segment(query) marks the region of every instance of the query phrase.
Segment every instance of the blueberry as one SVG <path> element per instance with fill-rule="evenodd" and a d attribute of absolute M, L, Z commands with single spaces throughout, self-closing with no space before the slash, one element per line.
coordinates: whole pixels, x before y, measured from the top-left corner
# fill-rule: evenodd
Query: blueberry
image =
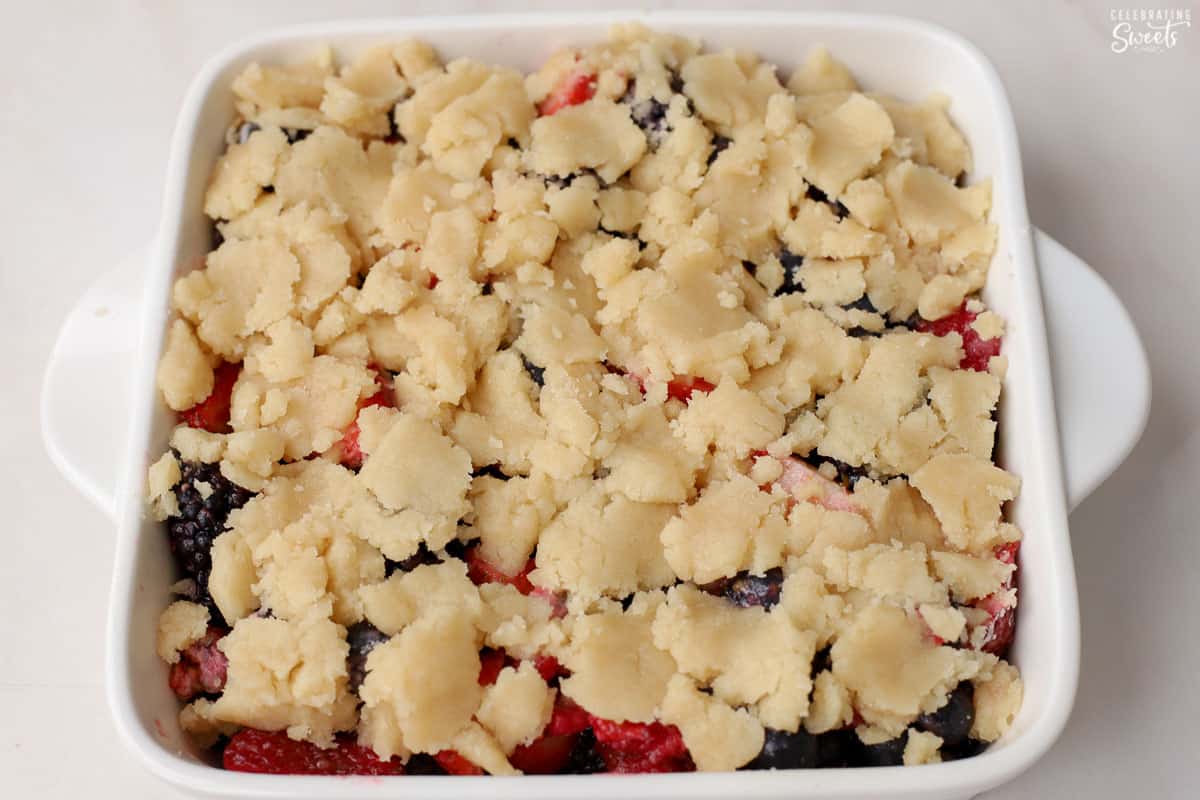
<path fill-rule="evenodd" d="M 257 123 L 251 122 L 245 122 L 237 128 L 236 135 L 236 140 L 238 144 L 245 144 L 253 133 L 262 129 Z"/>
<path fill-rule="evenodd" d="M 405 765 L 404 771 L 406 775 L 446 775 L 446 772 L 432 755 L 421 753 L 413 753 Z"/>
<path fill-rule="evenodd" d="M 783 580 L 782 569 L 777 567 L 766 571 L 763 575 L 741 574 L 729 579 L 724 587 L 723 594 L 731 602 L 741 607 L 762 607 L 765 611 L 778 603 Z"/>
<path fill-rule="evenodd" d="M 821 762 L 819 738 L 800 728 L 795 734 L 768 728 L 765 732 L 764 745 L 758 756 L 743 768 L 753 770 L 776 769 L 802 769 L 819 767 Z"/>
<path fill-rule="evenodd" d="M 799 292 L 803 289 L 799 279 L 799 273 L 804 261 L 804 256 L 793 253 L 785 247 L 779 254 L 779 259 L 784 271 L 783 283 L 774 292 L 775 296 Z"/>
<path fill-rule="evenodd" d="M 416 553 L 408 558 L 401 561 L 395 561 L 385 558 L 385 569 L 388 576 L 396 572 L 409 572 L 422 565 L 429 565 L 442 563 L 438 555 L 428 549 L 425 544 L 421 542 Z"/>
<path fill-rule="evenodd" d="M 526 357 L 522 356 L 522 362 L 525 369 L 529 376 L 538 387 L 544 386 L 544 378 L 545 368 L 537 366 L 530 361 Z"/>
<path fill-rule="evenodd" d="M 351 691 L 356 692 L 361 684 L 365 676 L 365 664 L 369 653 L 377 646 L 391 638 L 369 623 L 364 621 L 350 626 L 347 632 L 347 642 L 350 648 L 348 659 L 349 687 Z"/>
<path fill-rule="evenodd" d="M 958 760 L 975 756 L 987 749 L 987 743 L 972 738 L 968 738 L 955 745 L 947 744 L 942 746 L 941 753 L 944 761 Z"/>
<path fill-rule="evenodd" d="M 864 293 L 860 298 L 853 302 L 842 306 L 846 310 L 860 310 L 869 313 L 878 313 L 878 311 L 871 301 L 868 295 Z"/>
<path fill-rule="evenodd" d="M 475 470 L 471 473 L 473 477 L 489 476 L 497 479 L 503 481 L 509 480 L 511 476 L 505 474 L 497 464 L 493 464 Z"/>
<path fill-rule="evenodd" d="M 710 167 L 719 155 L 732 144 L 732 140 L 720 134 L 714 134 L 712 142 L 712 151 L 708 157 L 706 165 Z"/>
<path fill-rule="evenodd" d="M 869 470 L 863 466 L 854 466 L 840 460 L 819 455 L 814 450 L 804 461 L 818 471 L 823 464 L 830 464 L 836 471 L 836 481 L 849 490 L 853 490 L 859 480 L 869 477 Z"/>
<path fill-rule="evenodd" d="M 950 693 L 947 703 L 937 710 L 919 717 L 913 726 L 919 729 L 937 735 L 948 745 L 959 745 L 967 739 L 974 721 L 973 684 L 969 681 L 963 681 Z"/>
<path fill-rule="evenodd" d="M 843 219 L 849 215 L 849 211 L 847 207 L 839 201 L 830 200 L 827 194 L 816 186 L 809 184 L 806 190 L 806 197 L 814 201 L 830 205 L 839 219 Z"/>
<path fill-rule="evenodd" d="M 858 754 L 860 766 L 897 766 L 903 764 L 903 756 L 907 740 L 907 730 L 902 735 L 893 739 L 876 744 L 867 745 L 863 743 Z"/>
<path fill-rule="evenodd" d="M 289 144 L 295 144 L 306 139 L 312 132 L 313 130 L 296 128 L 285 128 L 284 131 L 286 137 Z"/>
<path fill-rule="evenodd" d="M 848 728 L 828 732 L 818 735 L 818 742 L 819 762 L 821 767 L 845 767 L 854 765 L 862 745 L 853 729 Z"/>

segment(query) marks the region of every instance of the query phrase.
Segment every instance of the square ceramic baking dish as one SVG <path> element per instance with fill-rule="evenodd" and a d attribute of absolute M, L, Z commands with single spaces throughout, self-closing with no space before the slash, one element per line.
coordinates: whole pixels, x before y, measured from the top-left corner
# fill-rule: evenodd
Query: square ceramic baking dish
<path fill-rule="evenodd" d="M 927 24 L 886 17 L 779 13 L 616 13 L 403 19 L 313 25 L 282 30 L 239 43 L 212 59 L 197 76 L 186 99 L 173 140 L 159 233 L 151 248 L 99 280 L 67 320 L 47 371 L 43 402 L 43 428 L 49 452 L 68 478 L 115 517 L 119 536 L 109 619 L 107 689 L 117 727 L 128 745 L 155 774 L 200 796 L 271 798 L 596 798 L 617 795 L 627 798 L 791 797 L 802 798 L 965 798 L 996 786 L 1031 766 L 1062 731 L 1073 701 L 1079 664 L 1078 608 L 1067 524 L 1068 502 L 1077 502 L 1114 469 L 1140 435 L 1149 406 L 1148 373 L 1143 352 L 1126 313 L 1102 280 L 1053 241 L 1031 229 L 1027 215 L 1014 121 L 996 72 L 976 48 L 954 34 Z M 864 86 L 914 101 L 935 90 L 951 97 L 951 115 L 973 147 L 974 177 L 991 176 L 995 186 L 993 217 L 1001 235 L 984 297 L 1009 323 L 1003 349 L 1010 362 L 1000 412 L 999 460 L 1024 481 L 1010 516 L 1023 530 L 1020 619 L 1013 655 L 1026 680 L 1024 705 L 1009 734 L 982 755 L 962 761 L 922 767 L 628 776 L 445 777 L 351 778 L 262 776 L 223 771 L 206 764 L 177 728 L 178 707 L 153 646 L 157 616 L 168 601 L 173 569 L 162 527 L 142 513 L 145 467 L 163 451 L 175 418 L 158 399 L 154 385 L 173 279 L 195 266 L 210 247 L 210 224 L 201 211 L 204 189 L 233 114 L 230 81 L 251 60 L 271 62 L 305 57 L 320 43 L 330 43 L 341 60 L 370 44 L 413 36 L 429 40 L 447 59 L 463 55 L 531 71 L 558 46 L 597 41 L 612 22 L 636 18 L 657 29 L 701 38 L 711 48 L 749 48 L 787 70 L 814 44 L 823 43 L 851 68 Z M 1061 448 L 1052 385 L 1052 351 L 1064 434 Z M 112 386 L 112 391 L 91 393 L 85 406 L 77 399 L 80 385 Z M 1100 353 L 1107 368 L 1129 378 L 1120 386 L 1106 386 Z M 111 403 L 107 420 L 97 401 Z M 1048 344 L 1048 318 L 1055 347 Z"/>

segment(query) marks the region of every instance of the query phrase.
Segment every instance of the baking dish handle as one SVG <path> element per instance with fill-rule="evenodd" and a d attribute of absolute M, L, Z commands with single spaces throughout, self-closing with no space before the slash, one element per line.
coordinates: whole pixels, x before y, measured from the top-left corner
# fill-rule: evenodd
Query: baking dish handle
<path fill-rule="evenodd" d="M 1036 229 L 1034 233 L 1049 340 L 1056 405 L 1069 506 L 1073 509 L 1115 471 L 1131 451 L 1145 429 L 1150 407 L 1151 384 L 1148 360 L 1139 335 L 1125 307 L 1104 279 L 1079 258 L 1045 233 Z"/>
<path fill-rule="evenodd" d="M 65 478 L 109 516 L 115 517 L 115 495 L 119 464 L 126 445 L 131 387 L 141 310 L 143 280 L 149 245 L 133 253 L 103 274 L 87 289 L 65 318 L 50 356 L 43 378 L 41 405 L 41 429 L 46 452 Z"/>

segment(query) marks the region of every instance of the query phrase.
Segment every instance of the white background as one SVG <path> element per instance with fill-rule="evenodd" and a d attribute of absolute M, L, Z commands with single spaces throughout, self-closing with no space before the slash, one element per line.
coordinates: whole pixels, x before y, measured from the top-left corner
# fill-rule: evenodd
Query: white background
<path fill-rule="evenodd" d="M 1087 260 L 1115 286 L 1140 328 L 1153 363 L 1154 407 L 1147 434 L 1124 467 L 1071 517 L 1083 613 L 1083 671 L 1076 711 L 1063 737 L 1044 762 L 991 797 L 1193 798 L 1200 782 L 1195 721 L 1200 714 L 1200 539 L 1195 513 L 1200 495 L 1200 264 L 1200 29 L 1183 30 L 1173 51 L 1152 55 L 1111 53 L 1110 1 L 843 3 L 842 8 L 904 13 L 942 23 L 974 40 L 1000 68 L 1018 120 L 1032 220 Z M 43 454 L 37 416 L 41 371 L 62 317 L 93 276 L 151 237 L 156 225 L 168 140 L 186 85 L 206 57 L 236 38 L 277 24 L 334 17 L 494 9 L 483 2 L 235 2 L 5 2 L 0 4 L 0 366 L 0 589 L 0 795 L 7 797 L 175 797 L 135 763 L 115 738 L 102 694 L 103 623 L 113 549 L 111 525 L 60 478 Z M 713 5 L 798 8 L 801 4 L 739 2 Z M 586 8 L 588 4 L 561 0 L 529 7 Z M 105 386 L 79 385 L 80 394 L 107 391 Z"/>

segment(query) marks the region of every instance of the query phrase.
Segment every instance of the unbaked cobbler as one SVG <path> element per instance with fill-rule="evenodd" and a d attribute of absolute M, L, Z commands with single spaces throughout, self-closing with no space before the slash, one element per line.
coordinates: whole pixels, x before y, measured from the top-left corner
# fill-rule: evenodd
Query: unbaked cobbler
<path fill-rule="evenodd" d="M 696 42 L 624 25 L 598 46 L 561 51 L 531 76 L 462 58 L 443 65 L 428 45 L 412 41 L 367 50 L 341 67 L 326 49 L 305 64 L 248 66 L 233 83 L 237 113 L 204 199 L 217 239 L 202 265 L 179 278 L 157 385 L 180 420 L 164 456 L 149 468 L 148 505 L 165 526 L 181 576 L 157 633 L 184 729 L 229 770 L 308 774 L 479 774 L 635 772 L 922 764 L 972 755 L 1006 732 L 1022 700 L 1021 678 L 1004 658 L 1014 633 L 1019 532 L 1004 516 L 1019 480 L 993 463 L 1004 322 L 978 299 L 996 241 L 989 180 L 970 181 L 970 152 L 938 96 L 917 104 L 861 91 L 849 71 L 818 48 L 787 79 L 748 52 L 702 52 Z"/>

